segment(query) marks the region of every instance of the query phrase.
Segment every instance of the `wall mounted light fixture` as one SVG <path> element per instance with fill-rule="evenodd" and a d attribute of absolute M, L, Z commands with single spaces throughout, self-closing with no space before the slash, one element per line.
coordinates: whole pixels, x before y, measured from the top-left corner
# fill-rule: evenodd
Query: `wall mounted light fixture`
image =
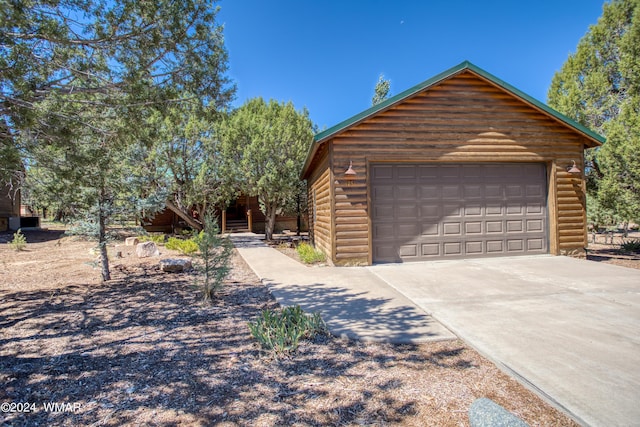
<path fill-rule="evenodd" d="M 353 168 L 352 162 L 351 160 L 348 168 L 344 173 L 347 178 L 355 178 L 355 177 L 357 174 Z"/>
<path fill-rule="evenodd" d="M 567 172 L 573 174 L 581 174 L 582 171 L 578 168 L 575 161 L 571 161 L 573 162 L 572 166 L 567 167 Z"/>
<path fill-rule="evenodd" d="M 353 168 L 352 162 L 351 160 L 348 168 L 345 172 L 344 175 L 347 181 L 347 185 L 351 185 L 352 183 L 355 179 L 357 174 Z"/>

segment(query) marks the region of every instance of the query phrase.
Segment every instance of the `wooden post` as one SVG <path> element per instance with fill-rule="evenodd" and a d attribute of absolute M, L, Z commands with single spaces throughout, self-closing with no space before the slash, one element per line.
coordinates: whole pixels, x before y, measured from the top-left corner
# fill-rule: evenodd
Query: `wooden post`
<path fill-rule="evenodd" d="M 252 224 L 252 213 L 251 209 L 247 209 L 247 213 L 248 229 L 249 232 L 253 232 L 252 229 L 253 229 Z"/>
<path fill-rule="evenodd" d="M 221 228 L 221 233 L 225 233 L 226 231 L 226 209 L 222 209 L 222 216 L 221 223 L 222 221 Z"/>

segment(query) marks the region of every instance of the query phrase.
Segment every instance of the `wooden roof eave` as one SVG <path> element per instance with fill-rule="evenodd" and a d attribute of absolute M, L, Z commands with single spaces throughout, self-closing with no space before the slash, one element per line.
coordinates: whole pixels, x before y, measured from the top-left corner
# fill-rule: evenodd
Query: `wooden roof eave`
<path fill-rule="evenodd" d="M 341 133 L 373 116 L 385 111 L 421 92 L 464 71 L 469 71 L 478 77 L 520 99 L 528 105 L 561 124 L 568 127 L 584 136 L 587 142 L 586 147 L 590 148 L 599 146 L 605 142 L 605 138 L 573 120 L 498 78 L 467 61 L 464 62 L 394 96 L 330 128 L 316 134 L 308 152 L 300 177 L 305 180 L 309 174 L 309 169 L 318 150 L 322 145 Z"/>

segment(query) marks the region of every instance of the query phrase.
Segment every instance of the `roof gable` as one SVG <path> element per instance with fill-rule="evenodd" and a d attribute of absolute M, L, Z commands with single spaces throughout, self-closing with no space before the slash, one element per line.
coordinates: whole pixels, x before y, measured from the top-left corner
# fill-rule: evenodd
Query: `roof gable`
<path fill-rule="evenodd" d="M 591 146 L 597 146 L 606 141 L 603 137 L 532 97 L 467 61 L 460 64 L 437 75 L 384 101 L 338 124 L 315 135 L 302 171 L 301 177 L 305 178 L 314 156 L 319 146 L 330 139 L 344 132 L 360 123 L 403 102 L 408 99 L 461 73 L 467 71 L 495 86 L 564 125 L 581 134 L 592 142 Z"/>

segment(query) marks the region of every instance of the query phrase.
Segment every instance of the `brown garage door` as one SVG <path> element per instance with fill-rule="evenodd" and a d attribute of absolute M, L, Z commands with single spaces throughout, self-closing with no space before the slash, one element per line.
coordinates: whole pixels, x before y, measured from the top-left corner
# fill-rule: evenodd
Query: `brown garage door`
<path fill-rule="evenodd" d="M 463 257 L 519 255 L 544 253 L 548 252 L 546 190 L 546 169 L 544 164 L 534 163 L 512 164 L 373 164 L 371 170 L 373 262 L 394 262 Z"/>

